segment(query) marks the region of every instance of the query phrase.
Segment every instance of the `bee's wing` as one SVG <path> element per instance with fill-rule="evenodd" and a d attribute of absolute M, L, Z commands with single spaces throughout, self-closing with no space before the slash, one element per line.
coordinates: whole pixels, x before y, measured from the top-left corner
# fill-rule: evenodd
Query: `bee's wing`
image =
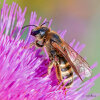
<path fill-rule="evenodd" d="M 92 72 L 88 64 L 84 59 L 85 58 L 83 58 L 70 46 L 64 41 L 62 39 L 62 46 L 57 44 L 58 43 L 54 42 L 52 44 L 54 47 L 55 48 L 62 53 L 66 60 L 70 62 L 68 63 L 70 63 L 72 67 L 75 72 L 80 78 L 82 81 L 82 77 L 81 79 L 80 74 L 84 75 L 86 77 L 92 76 L 91 75 Z"/>

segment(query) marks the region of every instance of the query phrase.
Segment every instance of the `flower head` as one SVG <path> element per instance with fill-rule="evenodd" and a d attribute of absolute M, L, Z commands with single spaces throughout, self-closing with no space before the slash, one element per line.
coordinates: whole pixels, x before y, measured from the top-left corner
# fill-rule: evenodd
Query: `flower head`
<path fill-rule="evenodd" d="M 31 41 L 35 41 L 34 40 L 30 35 L 31 31 L 33 27 L 29 27 L 29 30 L 27 36 L 25 40 L 20 40 L 21 35 L 25 33 L 26 28 L 22 30 L 21 30 L 25 20 L 25 17 L 26 7 L 23 12 L 21 8 L 17 4 L 13 2 L 12 5 L 8 6 L 5 2 L 7 1 L 5 0 L 4 1 L 3 6 L 1 10 L 0 23 L 0 72 L 0 100 L 49 100 L 73 100 L 88 99 L 87 96 L 86 96 L 94 84 L 94 82 L 99 76 L 100 78 L 100 73 L 95 76 L 87 81 L 83 83 L 82 83 L 80 79 L 78 78 L 74 81 L 74 85 L 69 89 L 66 95 L 65 95 L 64 91 L 65 92 L 62 88 L 60 90 L 59 88 L 61 84 L 58 85 L 54 69 L 53 70 L 50 75 L 43 76 L 47 73 L 47 72 L 48 62 L 49 64 L 48 55 L 41 54 L 42 50 L 40 49 L 36 49 L 35 47 L 29 48 L 27 48 L 27 47 Z M 41 16 L 37 21 L 36 18 L 37 16 L 35 12 L 33 13 L 32 11 L 29 24 L 34 24 L 39 25 L 39 24 L 41 20 Z M 70 44 L 79 54 L 82 51 L 85 46 L 84 44 L 80 45 L 79 46 L 79 42 L 74 46 L 73 46 L 75 42 L 75 38 Z M 62 31 L 64 32 L 58 32 L 61 36 L 63 38 L 66 32 L 66 30 Z M 90 67 L 92 68 L 97 67 L 97 62 Z M 48 27 L 50 27 L 52 20 L 50 20 Z M 93 96 L 92 98 L 90 97 L 89 99 L 93 99 Z M 45 18 L 44 23 L 46 20 Z"/>

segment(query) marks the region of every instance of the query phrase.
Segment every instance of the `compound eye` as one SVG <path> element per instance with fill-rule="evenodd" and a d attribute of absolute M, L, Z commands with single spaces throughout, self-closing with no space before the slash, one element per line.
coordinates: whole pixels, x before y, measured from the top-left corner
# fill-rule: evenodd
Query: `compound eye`
<path fill-rule="evenodd" d="M 34 36 L 38 34 L 39 32 L 36 30 L 32 29 L 31 34 L 32 35 Z"/>
<path fill-rule="evenodd" d="M 40 31 L 41 36 L 42 36 L 46 33 L 44 31 Z"/>

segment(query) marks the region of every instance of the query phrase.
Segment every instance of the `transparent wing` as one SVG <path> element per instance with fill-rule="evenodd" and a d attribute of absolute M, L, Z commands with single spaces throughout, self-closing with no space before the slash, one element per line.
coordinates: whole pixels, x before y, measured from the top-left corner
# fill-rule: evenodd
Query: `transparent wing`
<path fill-rule="evenodd" d="M 53 45 L 56 49 L 60 51 L 66 59 L 67 60 L 68 60 L 73 68 L 73 69 L 75 72 L 80 78 L 81 79 L 80 75 L 84 75 L 86 77 L 90 77 L 92 72 L 88 64 L 84 59 L 85 58 L 83 58 L 69 45 L 64 41 L 62 39 L 62 46 L 57 44 L 58 43 L 53 43 Z"/>
<path fill-rule="evenodd" d="M 63 42 L 65 46 L 65 50 L 67 51 L 68 55 L 75 66 L 78 72 L 85 76 L 86 77 L 90 77 L 92 72 L 89 65 L 84 58 L 83 58 L 70 46 L 64 41 Z"/>

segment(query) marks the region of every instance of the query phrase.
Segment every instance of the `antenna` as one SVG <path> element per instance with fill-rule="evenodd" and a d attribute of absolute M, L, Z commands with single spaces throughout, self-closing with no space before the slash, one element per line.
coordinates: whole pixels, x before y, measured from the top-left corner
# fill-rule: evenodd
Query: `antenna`
<path fill-rule="evenodd" d="M 27 28 L 25 27 L 33 26 L 38 27 L 35 25 L 25 25 L 27 26 L 23 26 L 22 29 Z"/>
<path fill-rule="evenodd" d="M 41 24 L 41 26 L 42 26 L 47 23 L 50 23 L 48 21 Z"/>

